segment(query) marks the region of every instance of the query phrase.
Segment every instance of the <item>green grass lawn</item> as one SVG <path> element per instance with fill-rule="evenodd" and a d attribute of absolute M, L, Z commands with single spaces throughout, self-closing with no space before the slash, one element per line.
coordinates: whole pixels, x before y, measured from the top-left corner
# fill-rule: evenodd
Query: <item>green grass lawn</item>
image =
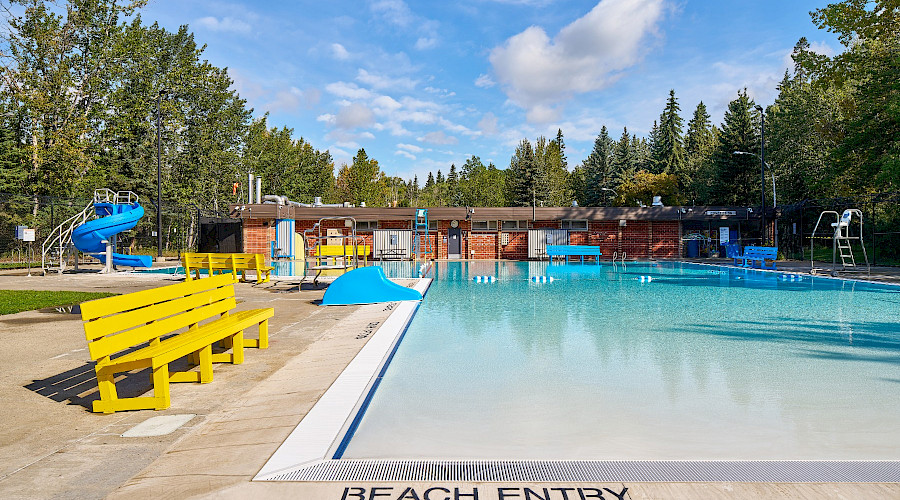
<path fill-rule="evenodd" d="M 28 264 L 22 263 L 0 262 L 0 269 L 24 269 L 30 266 L 26 265 Z M 31 263 L 30 268 L 35 269 L 39 269 L 42 263 L 39 262 Z"/>
<path fill-rule="evenodd" d="M 0 315 L 11 314 L 23 311 L 45 308 L 71 305 L 99 298 L 116 295 L 112 293 L 97 292 L 53 291 L 15 290 L 0 290 Z"/>

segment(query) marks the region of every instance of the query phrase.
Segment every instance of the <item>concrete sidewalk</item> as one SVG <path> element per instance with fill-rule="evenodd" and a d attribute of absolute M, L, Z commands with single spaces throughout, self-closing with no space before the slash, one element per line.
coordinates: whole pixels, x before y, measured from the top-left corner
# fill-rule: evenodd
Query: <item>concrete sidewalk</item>
<path fill-rule="evenodd" d="M 172 407 L 163 411 L 122 412 L 111 415 L 91 414 L 90 403 L 99 397 L 79 315 L 43 310 L 0 317 L 0 398 L 7 403 L 0 408 L 0 498 L 298 498 L 302 499 L 383 498 L 422 498 L 430 488 L 430 499 L 469 498 L 476 489 L 478 499 L 526 498 L 525 488 L 552 499 L 600 498 L 753 498 L 900 498 L 900 484 L 635 483 L 631 484 L 363 483 L 264 483 L 250 480 L 367 341 L 367 332 L 391 313 L 382 305 L 318 308 L 323 291 L 282 284 L 235 285 L 241 308 L 275 307 L 275 316 L 270 325 L 271 344 L 268 350 L 247 349 L 244 365 L 217 364 L 211 384 L 172 384 Z M 39 277 L 0 276 L 0 289 L 43 289 L 129 292 L 177 282 L 164 276 L 82 274 Z M 124 438 L 120 434 L 147 420 L 162 415 L 194 415 L 185 425 L 165 436 Z M 122 392 L 137 393 L 151 389 L 147 372 L 127 376 Z"/>

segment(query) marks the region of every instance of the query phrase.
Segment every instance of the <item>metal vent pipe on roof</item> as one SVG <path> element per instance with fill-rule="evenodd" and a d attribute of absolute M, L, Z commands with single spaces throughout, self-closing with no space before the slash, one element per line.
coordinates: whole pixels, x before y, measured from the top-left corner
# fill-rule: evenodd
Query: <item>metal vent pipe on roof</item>
<path fill-rule="evenodd" d="M 257 205 L 262 203 L 261 199 L 262 177 L 257 175 L 256 180 L 256 201 Z"/>
<path fill-rule="evenodd" d="M 248 173 L 248 199 L 247 204 L 253 204 L 254 200 L 254 176 L 252 173 Z"/>

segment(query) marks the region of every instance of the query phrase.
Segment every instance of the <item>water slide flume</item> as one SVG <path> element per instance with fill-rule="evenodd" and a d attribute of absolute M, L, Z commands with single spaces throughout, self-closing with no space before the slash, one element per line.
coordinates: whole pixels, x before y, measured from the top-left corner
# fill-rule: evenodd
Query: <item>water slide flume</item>
<path fill-rule="evenodd" d="M 94 203 L 94 208 L 98 218 L 86 222 L 75 228 L 72 234 L 72 240 L 75 246 L 79 251 L 92 255 L 105 264 L 106 260 L 107 243 L 119 233 L 133 229 L 146 212 L 136 199 L 132 202 L 129 197 L 125 203 L 118 203 L 119 195 L 112 197 L 107 197 L 105 201 L 98 201 Z M 118 253 L 112 253 L 112 262 L 116 265 L 134 267 L 152 267 L 152 257 L 147 255 L 130 255 Z"/>

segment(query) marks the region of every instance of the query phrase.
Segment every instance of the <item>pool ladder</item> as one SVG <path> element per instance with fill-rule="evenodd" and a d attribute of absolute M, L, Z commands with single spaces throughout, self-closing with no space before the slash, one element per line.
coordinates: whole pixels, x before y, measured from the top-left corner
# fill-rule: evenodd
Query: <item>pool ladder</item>
<path fill-rule="evenodd" d="M 620 260 L 624 265 L 626 257 L 626 252 L 623 251 L 620 258 L 618 255 L 618 251 L 614 251 L 612 258 L 612 261 L 615 262 L 616 260 Z"/>

